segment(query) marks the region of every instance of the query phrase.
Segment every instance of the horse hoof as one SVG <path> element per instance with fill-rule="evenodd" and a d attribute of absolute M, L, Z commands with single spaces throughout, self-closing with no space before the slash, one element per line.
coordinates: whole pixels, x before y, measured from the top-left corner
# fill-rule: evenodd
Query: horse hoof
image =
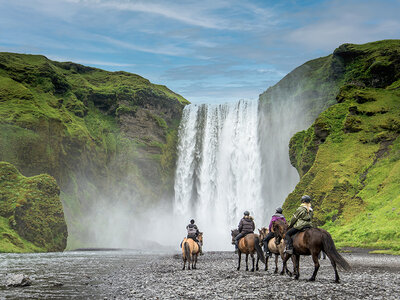
<path fill-rule="evenodd" d="M 241 269 L 238 267 L 237 270 L 238 271 Z"/>
<path fill-rule="evenodd" d="M 247 269 L 246 267 L 246 271 L 249 271 L 248 267 Z"/>
<path fill-rule="evenodd" d="M 257 266 L 256 271 L 259 271 L 259 268 Z"/>
<path fill-rule="evenodd" d="M 312 282 L 315 281 L 315 278 L 311 277 L 308 281 Z"/>
<path fill-rule="evenodd" d="M 284 274 L 283 270 L 281 273 L 280 271 L 280 275 L 284 275 Z"/>
<path fill-rule="evenodd" d="M 340 280 L 335 280 L 335 283 L 340 283 Z"/>
<path fill-rule="evenodd" d="M 277 274 L 278 272 L 278 270 L 276 270 L 275 269 L 274 274 Z"/>
<path fill-rule="evenodd" d="M 252 272 L 254 272 L 254 269 L 249 270 Z"/>
<path fill-rule="evenodd" d="M 299 276 L 295 276 L 294 279 L 297 280 L 299 279 Z"/>

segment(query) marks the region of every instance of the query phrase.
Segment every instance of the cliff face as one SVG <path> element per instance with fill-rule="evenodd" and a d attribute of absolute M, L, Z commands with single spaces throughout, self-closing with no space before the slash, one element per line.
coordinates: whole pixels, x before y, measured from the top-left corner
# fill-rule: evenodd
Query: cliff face
<path fill-rule="evenodd" d="M 26 177 L 44 173 L 49 174 L 56 179 L 61 189 L 61 195 L 69 227 L 69 247 L 86 245 L 81 241 L 90 241 L 93 235 L 86 230 L 92 219 L 85 217 L 109 199 L 117 199 L 123 191 L 124 199 L 133 214 L 141 208 L 173 193 L 173 175 L 175 164 L 175 149 L 177 138 L 177 130 L 183 108 L 187 101 L 164 86 L 156 85 L 137 75 L 124 72 L 109 72 L 72 63 L 63 63 L 51 61 L 42 56 L 5 53 L 0 53 L 0 160 L 13 163 Z M 129 204 L 132 198 L 135 203 Z"/>
<path fill-rule="evenodd" d="M 1 237 L 0 246 L 0 252 L 50 251 L 64 251 L 67 241 L 67 226 L 64 217 L 63 209 L 61 201 L 59 197 L 60 191 L 54 179 L 48 175 L 40 175 L 28 178 L 21 175 L 14 166 L 5 162 L 0 162 L 0 233 Z"/>
<path fill-rule="evenodd" d="M 336 61 L 341 70 L 341 75 L 335 82 L 338 91 L 335 97 L 327 97 L 329 107 L 322 112 L 308 129 L 295 134 L 291 140 L 289 150 L 291 163 L 298 170 L 300 181 L 294 190 L 287 198 L 283 207 L 286 215 L 290 217 L 299 204 L 302 195 L 307 194 L 312 197 L 315 210 L 315 224 L 327 228 L 339 245 L 384 248 L 400 251 L 400 234 L 398 230 L 400 223 L 400 190 L 399 186 L 400 170 L 400 40 L 389 40 L 360 45 L 345 44 L 336 49 L 328 59 Z"/>

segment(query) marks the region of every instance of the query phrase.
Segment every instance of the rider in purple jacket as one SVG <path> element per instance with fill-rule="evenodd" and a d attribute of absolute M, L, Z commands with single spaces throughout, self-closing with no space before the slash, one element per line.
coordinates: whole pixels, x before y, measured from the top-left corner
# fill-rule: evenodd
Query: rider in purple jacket
<path fill-rule="evenodd" d="M 265 237 L 263 241 L 264 245 L 264 249 L 267 254 L 267 255 L 271 255 L 271 253 L 268 247 L 268 243 L 270 240 L 271 239 L 275 237 L 275 235 L 273 231 L 272 230 L 273 222 L 280 219 L 286 222 L 287 222 L 283 214 L 282 213 L 283 211 L 281 207 L 279 207 L 276 209 L 276 213 L 272 216 L 269 226 L 269 232 L 267 236 Z"/>

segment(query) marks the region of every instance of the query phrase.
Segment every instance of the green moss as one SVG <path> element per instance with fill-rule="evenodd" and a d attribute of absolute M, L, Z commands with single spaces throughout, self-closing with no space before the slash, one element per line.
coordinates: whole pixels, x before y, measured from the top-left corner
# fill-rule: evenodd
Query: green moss
<path fill-rule="evenodd" d="M 65 213 L 69 226 L 71 245 L 78 245 L 79 241 L 88 241 L 86 230 L 90 221 L 83 218 L 84 214 L 88 214 L 100 198 L 112 198 L 118 189 L 137 196 L 141 201 L 150 203 L 171 190 L 172 184 L 171 174 L 174 163 L 168 160 L 175 158 L 169 151 L 173 151 L 168 134 L 177 129 L 183 107 L 188 101 L 164 86 L 153 84 L 141 76 L 124 72 L 109 72 L 68 62 L 62 63 L 51 61 L 43 56 L 6 53 L 0 53 L 0 159 L 13 163 L 25 175 L 30 176 L 45 173 L 54 176 L 61 188 Z M 146 126 L 153 128 L 151 124 L 142 123 L 143 113 L 148 114 L 155 125 L 163 129 L 154 136 L 145 132 Z M 130 129 L 132 123 L 139 124 L 137 129 Z M 26 207 L 22 200 L 18 205 Z"/>
<path fill-rule="evenodd" d="M 59 189 L 54 179 L 47 175 L 40 175 L 28 178 L 21 175 L 14 166 L 8 163 L 0 162 L 0 213 L 1 219 L 0 232 L 3 236 L 4 240 L 0 245 L 0 252 L 16 251 L 18 252 L 41 251 L 61 251 L 65 249 L 67 238 L 67 229 L 64 217 L 62 205 L 59 196 Z"/>
<path fill-rule="evenodd" d="M 284 204 L 285 215 L 290 216 L 297 207 L 302 194 L 308 194 L 312 196 L 315 213 L 315 224 L 329 230 L 339 247 L 348 246 L 381 249 L 389 253 L 397 253 L 400 249 L 400 237 L 398 230 L 400 223 L 400 214 L 398 210 L 400 198 L 400 129 L 399 117 L 400 113 L 400 92 L 393 88 L 399 82 L 400 41 L 384 41 L 365 45 L 346 45 L 337 49 L 334 54 L 343 62 L 344 72 L 336 98 L 338 102 L 321 113 L 310 128 L 295 135 L 290 142 L 290 157 L 293 165 L 298 169 L 301 179 L 293 192 L 289 195 Z M 378 70 L 392 68 L 389 76 L 380 74 Z"/>

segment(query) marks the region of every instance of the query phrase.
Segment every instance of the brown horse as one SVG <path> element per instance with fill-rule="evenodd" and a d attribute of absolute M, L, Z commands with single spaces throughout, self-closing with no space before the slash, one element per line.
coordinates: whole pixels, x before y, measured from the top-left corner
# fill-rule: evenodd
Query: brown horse
<path fill-rule="evenodd" d="M 192 269 L 196 269 L 197 262 L 197 258 L 199 254 L 199 249 L 200 251 L 198 244 L 193 239 L 189 238 L 184 238 L 181 245 L 182 249 L 182 256 L 184 264 L 182 270 L 184 270 L 186 265 L 186 260 L 188 263 L 188 269 L 189 271 L 192 265 Z M 201 245 L 203 245 L 203 234 L 204 233 L 200 232 L 197 238 Z"/>
<path fill-rule="evenodd" d="M 252 259 L 252 267 L 251 271 L 254 272 L 255 260 L 254 255 L 257 251 L 257 257 L 256 270 L 258 270 L 258 263 L 260 259 L 265 264 L 265 260 L 264 255 L 260 246 L 260 241 L 258 235 L 253 233 L 249 233 L 244 237 L 239 240 L 238 247 L 238 265 L 237 270 L 240 270 L 241 256 L 242 253 L 246 254 L 246 271 L 249 271 L 248 264 L 248 256 L 250 255 Z M 239 232 L 236 228 L 235 230 L 231 230 L 232 244 L 235 244 L 235 239 Z"/>
<path fill-rule="evenodd" d="M 319 228 L 310 228 L 300 232 L 293 236 L 294 269 L 295 279 L 299 279 L 299 265 L 300 255 L 311 255 L 314 263 L 314 271 L 309 281 L 315 281 L 318 270 L 320 266 L 318 256 L 321 251 L 325 252 L 330 260 L 335 272 L 335 282 L 339 283 L 340 279 L 337 270 L 337 265 L 345 270 L 349 270 L 350 266 L 348 263 L 337 251 L 331 236 L 327 231 Z M 287 229 L 287 224 L 279 220 L 275 222 L 273 226 L 275 234 L 284 239 Z M 282 276 L 285 270 L 290 275 L 291 275 L 286 266 L 287 261 L 291 255 L 286 253 L 283 262 L 283 268 L 281 274 Z"/>
<path fill-rule="evenodd" d="M 274 273 L 278 273 L 278 261 L 279 255 L 283 261 L 284 257 L 285 244 L 283 239 L 280 239 L 280 240 L 279 244 L 276 244 L 276 240 L 275 237 L 271 239 L 270 239 L 268 243 L 268 247 L 271 253 L 275 254 L 275 269 Z M 266 237 L 269 232 L 268 228 L 264 227 L 260 229 L 258 229 L 259 231 L 260 242 L 262 243 L 263 239 Z M 265 255 L 265 271 L 269 270 L 268 269 L 268 263 L 269 255 Z"/>

